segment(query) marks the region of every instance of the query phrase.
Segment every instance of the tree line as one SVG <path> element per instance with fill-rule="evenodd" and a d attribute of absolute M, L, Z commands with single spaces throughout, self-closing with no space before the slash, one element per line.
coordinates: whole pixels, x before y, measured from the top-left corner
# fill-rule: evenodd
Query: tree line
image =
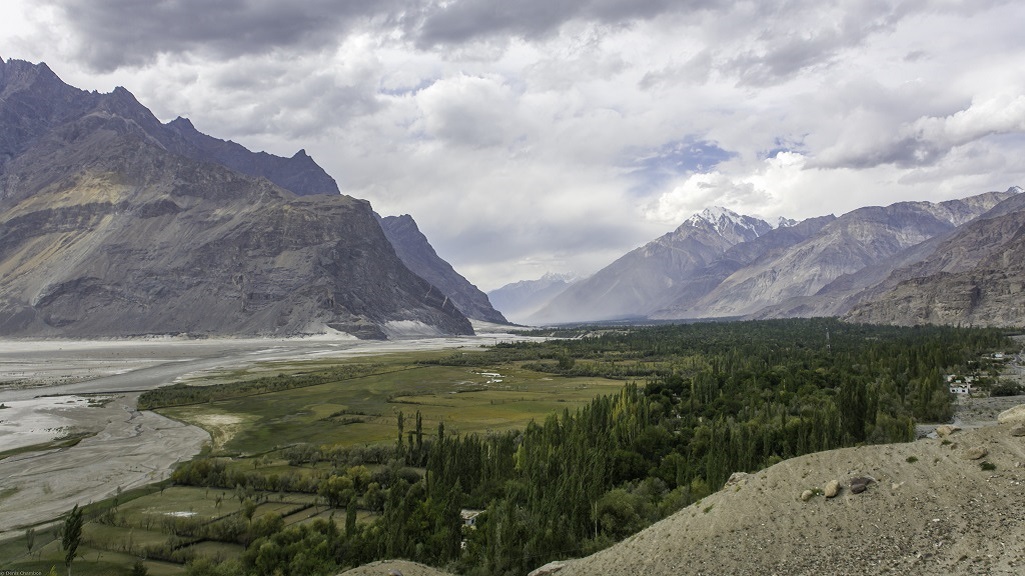
<path fill-rule="evenodd" d="M 399 416 L 394 445 L 369 451 L 307 446 L 289 448 L 289 463 L 332 462 L 332 469 L 318 476 L 302 476 L 302 490 L 315 491 L 347 511 L 344 531 L 331 521 L 287 528 L 253 539 L 242 558 L 219 565 L 204 560 L 190 567 L 191 574 L 324 574 L 377 559 L 401 557 L 472 575 L 522 574 L 549 561 L 595 552 L 720 489 L 732 472 L 753 471 L 800 454 L 858 444 L 913 440 L 916 421 L 947 421 L 952 415 L 951 396 L 942 375 L 975 361 L 985 352 L 1011 347 L 1000 330 L 935 327 L 905 328 L 851 325 L 828 319 L 813 319 L 590 330 L 589 337 L 533 343 L 501 344 L 483 354 L 460 354 L 432 362 L 489 366 L 513 363 L 558 375 L 628 376 L 620 393 L 600 397 L 576 411 L 565 410 L 521 430 L 495 434 L 446 435 L 444 422 L 425 423 L 419 413 Z M 223 486 L 235 482 L 258 482 L 212 461 L 199 460 L 181 467 L 174 480 L 188 484 Z M 356 508 L 380 512 L 374 521 L 355 523 Z M 475 528 L 466 527 L 459 511 L 477 510 Z M 262 482 L 261 489 L 285 489 Z"/>

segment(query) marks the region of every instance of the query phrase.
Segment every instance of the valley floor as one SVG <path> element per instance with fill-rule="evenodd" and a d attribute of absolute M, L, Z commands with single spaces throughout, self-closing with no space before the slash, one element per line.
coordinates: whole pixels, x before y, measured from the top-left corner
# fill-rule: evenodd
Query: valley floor
<path fill-rule="evenodd" d="M 139 392 L 205 374 L 280 360 L 350 357 L 412 350 L 475 347 L 513 338 L 509 335 L 493 334 L 485 336 L 378 341 L 360 341 L 344 337 L 317 337 L 290 339 L 250 339 L 91 341 L 0 341 L 0 418 L 0 538 L 21 534 L 26 527 L 45 524 L 78 504 L 82 505 L 114 496 L 119 492 L 165 479 L 179 461 L 191 459 L 210 438 L 208 432 L 150 412 L 135 410 Z"/>

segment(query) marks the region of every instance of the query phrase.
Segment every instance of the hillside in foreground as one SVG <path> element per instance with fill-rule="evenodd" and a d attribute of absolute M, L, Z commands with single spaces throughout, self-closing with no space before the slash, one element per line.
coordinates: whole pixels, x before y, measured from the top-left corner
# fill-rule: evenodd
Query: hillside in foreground
<path fill-rule="evenodd" d="M 826 451 L 790 459 L 753 474 L 738 475 L 725 488 L 620 543 L 591 556 L 565 562 L 558 576 L 665 576 L 685 574 L 791 575 L 814 574 L 1020 574 L 1025 568 L 1025 502 L 1021 497 L 1025 472 L 1025 408 L 1016 420 L 956 431 L 946 437 L 926 438 L 910 443 L 867 446 Z M 379 562 L 344 573 L 353 575 L 388 574 L 396 562 Z M 854 477 L 870 479 L 864 492 L 856 494 L 851 489 Z M 829 499 L 821 493 L 832 480 L 840 484 L 839 494 Z M 993 419 L 1001 404 L 993 402 L 989 414 L 974 415 L 981 420 Z M 806 489 L 814 494 L 806 501 L 801 498 Z M 559 562 L 534 572 L 555 569 Z"/>

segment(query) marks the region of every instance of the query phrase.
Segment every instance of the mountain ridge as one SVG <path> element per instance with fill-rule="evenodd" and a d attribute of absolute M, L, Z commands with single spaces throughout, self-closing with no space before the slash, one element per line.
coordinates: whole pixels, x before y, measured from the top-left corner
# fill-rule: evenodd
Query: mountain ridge
<path fill-rule="evenodd" d="M 487 295 L 461 275 L 447 262 L 438 255 L 425 236 L 420 230 L 412 216 L 406 214 L 398 216 L 377 217 L 386 237 L 395 249 L 398 256 L 409 269 L 438 288 L 451 299 L 459 310 L 469 318 L 500 324 L 508 324 L 506 318 L 492 306 Z"/>
<path fill-rule="evenodd" d="M 408 335 L 473 334 L 471 324 L 436 288 L 410 271 L 397 257 L 367 202 L 339 194 L 296 195 L 263 176 L 247 174 L 215 162 L 175 151 L 175 145 L 194 151 L 187 142 L 172 134 L 123 87 L 105 95 L 78 90 L 61 82 L 47 66 L 11 61 L 0 66 L 0 122 L 15 129 L 0 132 L 0 334 L 10 337 L 114 337 L 166 334 L 238 336 L 279 336 L 340 331 L 368 339 Z"/>
<path fill-rule="evenodd" d="M 731 246 L 754 239 L 772 230 L 771 225 L 759 219 L 746 216 L 742 217 L 731 211 L 719 209 L 693 215 L 673 231 L 629 252 L 590 277 L 567 288 L 527 319 L 531 323 L 552 323 L 588 320 L 616 320 L 643 317 L 665 306 L 673 296 L 673 286 L 685 280 L 693 273 L 719 260 Z M 587 318 L 596 310 L 599 317 Z"/>
<path fill-rule="evenodd" d="M 799 316 L 843 316 L 857 306 L 882 297 L 897 284 L 892 275 L 923 260 L 942 257 L 937 253 L 941 240 L 985 216 L 996 217 L 998 213 L 1025 210 L 1021 188 L 1012 187 L 1003 192 L 988 192 L 941 202 L 910 201 L 855 209 L 838 217 L 827 215 L 773 228 L 762 220 L 759 228 L 742 226 L 746 218 L 724 208 L 711 208 L 689 217 L 676 230 L 626 254 L 589 278 L 553 297 L 526 321 L 537 324 L 618 320 L 683 320 L 725 318 L 773 318 Z M 966 246 L 963 242 L 959 250 L 987 253 L 985 245 Z M 997 313 L 1003 322 L 1018 318 L 1018 312 Z M 891 322 L 908 323 L 913 321 L 892 317 Z"/>

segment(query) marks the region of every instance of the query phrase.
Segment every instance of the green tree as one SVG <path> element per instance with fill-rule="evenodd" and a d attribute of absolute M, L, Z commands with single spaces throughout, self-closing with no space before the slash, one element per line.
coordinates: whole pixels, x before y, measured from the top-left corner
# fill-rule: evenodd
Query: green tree
<path fill-rule="evenodd" d="M 148 576 L 148 570 L 143 563 L 141 559 L 137 559 L 132 568 L 130 575 L 133 576 Z"/>
<path fill-rule="evenodd" d="M 322 497 L 326 499 L 331 507 L 340 507 L 354 495 L 354 484 L 352 478 L 347 475 L 340 476 L 336 475 L 332 475 L 327 479 L 322 481 L 319 487 L 318 494 Z"/>
<path fill-rule="evenodd" d="M 81 541 L 83 521 L 82 513 L 77 504 L 76 504 L 66 519 L 62 532 L 61 546 L 65 553 L 65 563 L 68 575 L 70 576 L 71 572 L 70 566 L 76 555 L 78 547 Z"/>
<path fill-rule="evenodd" d="M 349 501 L 346 507 L 345 534 L 349 538 L 354 536 L 356 531 L 357 515 L 356 498 L 352 497 Z"/>

